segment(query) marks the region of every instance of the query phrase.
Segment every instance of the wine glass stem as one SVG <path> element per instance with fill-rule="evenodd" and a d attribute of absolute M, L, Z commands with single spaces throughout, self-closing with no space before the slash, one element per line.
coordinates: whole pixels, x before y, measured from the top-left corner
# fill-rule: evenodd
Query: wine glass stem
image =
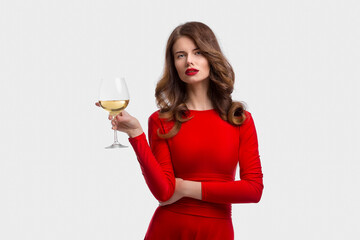
<path fill-rule="evenodd" d="M 114 143 L 120 143 L 118 141 L 117 134 L 117 130 L 114 130 Z"/>

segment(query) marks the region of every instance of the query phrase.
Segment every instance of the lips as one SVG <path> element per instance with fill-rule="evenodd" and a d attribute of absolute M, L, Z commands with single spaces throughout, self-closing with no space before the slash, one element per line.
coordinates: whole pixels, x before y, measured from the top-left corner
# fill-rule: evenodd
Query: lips
<path fill-rule="evenodd" d="M 191 76 L 196 74 L 200 71 L 199 70 L 192 68 L 190 68 L 186 70 L 185 74 L 189 76 Z"/>

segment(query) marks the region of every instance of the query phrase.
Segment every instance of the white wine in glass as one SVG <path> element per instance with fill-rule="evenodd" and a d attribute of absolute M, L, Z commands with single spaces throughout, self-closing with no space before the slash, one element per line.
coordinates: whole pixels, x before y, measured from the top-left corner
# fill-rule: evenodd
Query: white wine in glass
<path fill-rule="evenodd" d="M 120 112 L 126 108 L 129 102 L 129 100 L 106 100 L 104 101 L 100 100 L 99 102 L 102 108 L 109 112 L 110 115 L 114 117 L 120 113 Z"/>
<path fill-rule="evenodd" d="M 101 107 L 107 111 L 108 111 L 111 116 L 114 117 L 120 113 L 126 108 L 129 103 L 129 95 L 126 83 L 124 78 L 116 78 L 114 79 L 102 79 L 100 90 L 99 102 Z M 109 149 L 118 148 L 122 148 L 129 147 L 123 145 L 118 142 L 117 136 L 117 132 L 118 131 L 114 130 L 114 143 L 106 148 Z"/>

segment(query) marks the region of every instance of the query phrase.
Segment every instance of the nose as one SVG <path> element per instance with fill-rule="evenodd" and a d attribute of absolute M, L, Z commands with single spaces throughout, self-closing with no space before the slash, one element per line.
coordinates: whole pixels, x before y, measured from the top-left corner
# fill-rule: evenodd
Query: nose
<path fill-rule="evenodd" d="M 190 53 L 187 57 L 187 66 L 189 66 L 193 65 L 193 58 Z"/>

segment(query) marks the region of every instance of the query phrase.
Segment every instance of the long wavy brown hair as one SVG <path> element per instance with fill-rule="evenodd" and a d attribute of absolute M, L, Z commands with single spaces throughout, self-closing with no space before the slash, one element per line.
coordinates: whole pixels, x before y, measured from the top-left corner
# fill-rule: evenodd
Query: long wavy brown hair
<path fill-rule="evenodd" d="M 163 75 L 157 84 L 155 94 L 157 105 L 160 108 L 159 117 L 167 119 L 169 121 L 174 121 L 174 125 L 170 131 L 160 135 L 159 128 L 157 133 L 160 138 L 170 138 L 174 136 L 179 132 L 182 123 L 191 119 L 189 110 L 185 103 L 188 97 L 186 85 L 180 78 L 175 67 L 173 51 L 173 46 L 177 39 L 183 36 L 191 38 L 209 62 L 210 67 L 208 95 L 216 111 L 222 119 L 234 125 L 240 125 L 246 120 L 245 111 L 245 104 L 237 101 L 233 101 L 231 95 L 234 86 L 235 76 L 233 69 L 223 54 L 213 31 L 206 25 L 200 22 L 188 22 L 175 28 L 168 39 L 165 56 L 165 63 Z"/>

